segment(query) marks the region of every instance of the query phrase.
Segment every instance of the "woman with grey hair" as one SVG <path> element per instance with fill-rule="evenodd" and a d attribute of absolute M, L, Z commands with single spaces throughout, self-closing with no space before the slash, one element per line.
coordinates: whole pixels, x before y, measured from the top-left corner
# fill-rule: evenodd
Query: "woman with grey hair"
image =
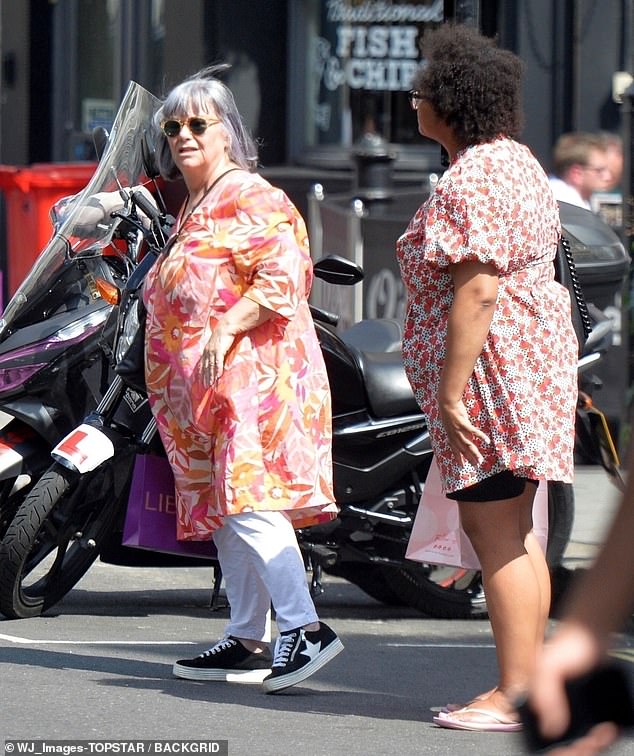
<path fill-rule="evenodd" d="M 183 178 L 188 193 L 167 246 L 152 270 L 143 293 L 148 313 L 146 332 L 146 378 L 149 399 L 175 479 L 178 539 L 215 541 L 231 611 L 225 637 L 196 658 L 176 661 L 172 673 L 186 679 L 263 683 L 264 691 L 273 693 L 305 680 L 344 648 L 336 634 L 316 615 L 294 529 L 336 517 L 332 483 L 330 394 L 326 370 L 308 306 L 312 269 L 305 223 L 286 195 L 255 172 L 258 151 L 239 114 L 232 93 L 215 75 L 225 67 L 211 67 L 184 81 L 170 92 L 156 116 L 158 162 L 164 178 Z M 269 651 L 271 603 L 275 610 L 279 634 L 272 659 Z"/>

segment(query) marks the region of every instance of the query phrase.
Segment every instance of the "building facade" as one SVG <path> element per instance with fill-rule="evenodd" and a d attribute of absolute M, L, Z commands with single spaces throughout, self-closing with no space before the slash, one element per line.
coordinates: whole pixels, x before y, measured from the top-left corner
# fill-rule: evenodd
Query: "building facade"
<path fill-rule="evenodd" d="M 89 132 L 95 124 L 108 125 L 129 80 L 134 79 L 159 96 L 177 81 L 210 63 L 224 61 L 233 64 L 227 77 L 242 113 L 260 142 L 263 167 L 310 166 L 318 170 L 348 170 L 355 144 L 370 131 L 396 147 L 396 172 L 433 170 L 438 165 L 438 151 L 419 137 L 405 95 L 420 59 L 419 44 L 423 30 L 451 16 L 477 24 L 526 61 L 525 99 L 526 123 L 523 139 L 547 166 L 552 145 L 561 132 L 579 129 L 620 131 L 620 109 L 612 88 L 618 73 L 632 71 L 633 0 L 337 0 L 30 0 L 19 2 L 0 0 L 1 46 L 0 163 L 20 165 L 49 161 L 60 162 L 93 158 Z"/>

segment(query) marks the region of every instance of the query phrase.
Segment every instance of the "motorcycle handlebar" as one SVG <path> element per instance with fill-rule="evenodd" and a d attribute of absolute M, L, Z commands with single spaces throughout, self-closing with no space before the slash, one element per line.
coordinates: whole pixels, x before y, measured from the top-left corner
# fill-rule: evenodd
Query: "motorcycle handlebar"
<path fill-rule="evenodd" d="M 311 313 L 314 319 L 327 324 L 331 325 L 336 326 L 339 320 L 339 316 L 338 315 L 324 310 L 320 308 L 313 305 L 309 305 Z"/>
<path fill-rule="evenodd" d="M 159 210 L 142 191 L 136 190 L 130 193 L 130 197 L 131 200 L 152 222 L 159 221 L 161 217 Z"/>

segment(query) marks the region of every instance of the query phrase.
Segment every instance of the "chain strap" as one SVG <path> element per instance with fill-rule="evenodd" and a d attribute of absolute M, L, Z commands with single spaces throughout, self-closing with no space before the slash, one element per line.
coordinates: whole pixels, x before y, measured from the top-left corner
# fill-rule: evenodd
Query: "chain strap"
<path fill-rule="evenodd" d="M 572 291 L 574 295 L 580 315 L 584 336 L 587 339 L 592 330 L 592 323 L 579 281 L 569 239 L 562 235 L 560 241 L 568 267 Z"/>

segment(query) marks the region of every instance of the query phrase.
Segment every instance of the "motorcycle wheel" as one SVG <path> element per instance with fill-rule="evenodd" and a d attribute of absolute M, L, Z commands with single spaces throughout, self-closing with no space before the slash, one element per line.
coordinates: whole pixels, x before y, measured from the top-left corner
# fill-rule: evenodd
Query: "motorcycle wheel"
<path fill-rule="evenodd" d="M 328 573 L 342 578 L 355 585 L 372 598 L 379 602 L 389 606 L 404 606 L 405 603 L 400 595 L 395 592 L 391 580 L 392 569 L 384 566 L 371 563 L 341 562 L 333 568 L 328 569 Z"/>
<path fill-rule="evenodd" d="M 480 572 L 463 568 L 411 562 L 400 567 L 388 568 L 392 588 L 400 597 L 403 604 L 420 611 L 427 616 L 440 619 L 475 619 L 488 617 L 487 610 Z"/>
<path fill-rule="evenodd" d="M 2 539 L 16 514 L 25 497 L 32 486 L 31 484 L 12 494 L 12 490 L 17 478 L 9 478 L 0 484 L 0 539 Z"/>
<path fill-rule="evenodd" d="M 479 572 L 456 567 L 449 567 L 404 561 L 403 566 L 379 568 L 386 571 L 384 579 L 404 605 L 414 608 L 431 617 L 445 619 L 474 619 L 487 617 L 486 601 Z M 565 549 L 570 537 L 574 515 L 574 493 L 572 485 L 552 481 L 548 484 L 549 532 L 547 551 L 547 561 L 551 569 L 557 568 L 561 563 Z"/>
<path fill-rule="evenodd" d="M 81 476 L 55 464 L 43 475 L 23 501 L 0 543 L 0 612 L 10 619 L 19 619 L 37 616 L 60 600 L 87 571 L 98 556 L 101 544 L 112 528 L 119 509 L 118 498 L 114 495 L 113 470 L 109 465 L 102 465 L 92 472 Z"/>

